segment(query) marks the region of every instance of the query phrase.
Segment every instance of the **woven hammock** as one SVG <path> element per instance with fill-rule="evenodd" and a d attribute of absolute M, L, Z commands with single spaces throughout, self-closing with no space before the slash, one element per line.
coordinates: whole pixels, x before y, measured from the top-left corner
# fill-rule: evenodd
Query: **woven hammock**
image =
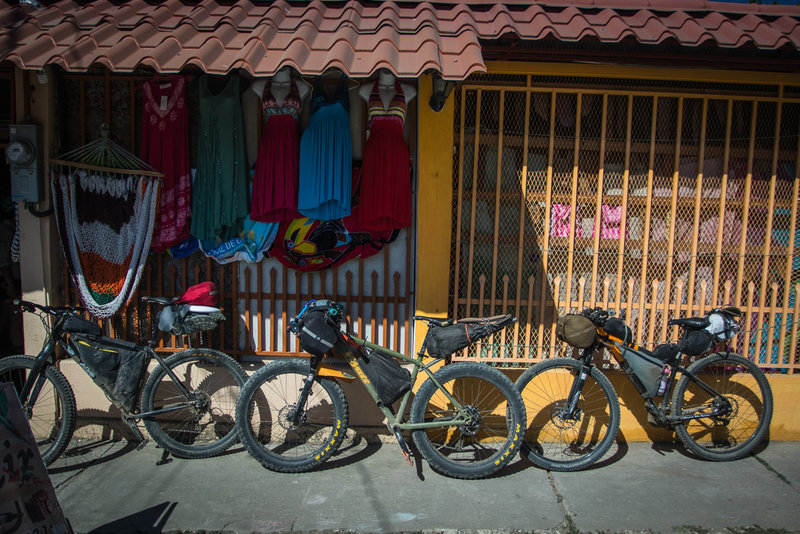
<path fill-rule="evenodd" d="M 53 162 L 52 196 L 61 245 L 73 283 L 85 308 L 95 317 L 102 319 L 109 318 L 126 306 L 136 291 L 147 258 L 156 214 L 158 191 L 161 175 L 111 141 L 104 135 L 102 139 L 63 156 Z"/>

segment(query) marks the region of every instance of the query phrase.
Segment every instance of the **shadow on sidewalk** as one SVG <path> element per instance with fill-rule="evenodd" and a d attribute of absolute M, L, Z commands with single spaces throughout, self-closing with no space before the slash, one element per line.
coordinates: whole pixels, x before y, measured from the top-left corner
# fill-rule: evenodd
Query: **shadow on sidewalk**
<path fill-rule="evenodd" d="M 89 534 L 94 534 L 111 533 L 115 534 L 134 533 L 158 533 L 162 532 L 169 518 L 177 506 L 177 502 L 165 502 L 160 504 L 130 515 L 105 524 L 91 530 Z"/>

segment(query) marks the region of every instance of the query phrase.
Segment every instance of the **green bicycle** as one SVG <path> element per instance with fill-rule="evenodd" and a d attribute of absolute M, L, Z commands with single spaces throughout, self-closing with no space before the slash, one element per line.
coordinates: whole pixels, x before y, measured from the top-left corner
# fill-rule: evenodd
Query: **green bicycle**
<path fill-rule="evenodd" d="M 514 320 L 510 315 L 456 322 L 421 316 L 413 317 L 428 324 L 428 332 L 420 350 L 414 359 L 340 330 L 340 322 L 344 315 L 342 308 L 331 301 L 310 301 L 288 328 L 299 336 L 301 347 L 312 355 L 309 359 L 289 359 L 269 363 L 250 376 L 237 400 L 236 417 L 241 441 L 249 453 L 268 469 L 281 472 L 303 472 L 314 468 L 329 459 L 343 442 L 348 426 L 349 417 L 347 400 L 337 380 L 362 382 L 388 422 L 387 426 L 399 443 L 403 456 L 413 465 L 411 452 L 401 433 L 409 430 L 419 451 L 436 472 L 456 478 L 475 479 L 491 475 L 508 463 L 517 452 L 526 426 L 523 404 L 510 379 L 496 369 L 474 362 L 455 363 L 434 371 L 434 366 L 447 359 L 454 346 L 465 346 L 502 328 Z M 335 356 L 343 358 L 354 373 L 343 372 L 328 362 Z M 424 380 L 412 400 L 412 385 L 423 375 Z M 422 362 L 427 350 L 435 359 L 429 363 Z M 410 373 L 397 361 L 412 365 Z M 410 403 L 409 415 L 404 415 Z"/>

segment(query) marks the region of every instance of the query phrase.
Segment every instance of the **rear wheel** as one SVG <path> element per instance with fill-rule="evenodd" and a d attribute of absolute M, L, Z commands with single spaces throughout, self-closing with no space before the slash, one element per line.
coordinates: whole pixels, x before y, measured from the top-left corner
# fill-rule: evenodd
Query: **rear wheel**
<path fill-rule="evenodd" d="M 23 409 L 26 414 L 43 460 L 45 464 L 50 464 L 65 450 L 74 432 L 76 421 L 76 403 L 73 391 L 65 376 L 53 365 L 48 364 L 35 385 L 32 393 L 36 395 L 35 401 L 21 399 Z M 20 355 L 0 358 L 0 383 L 12 383 L 18 396 L 36 361 L 33 357 Z"/>
<path fill-rule="evenodd" d="M 763 438 L 770 424 L 773 408 L 771 388 L 764 374 L 753 362 L 738 355 L 716 353 L 702 358 L 689 366 L 688 370 L 719 394 L 713 396 L 684 374 L 678 382 L 672 401 L 673 412 L 676 417 L 706 415 L 674 426 L 677 435 L 687 449 L 702 458 L 714 461 L 723 461 L 741 458 L 753 450 Z"/>
<path fill-rule="evenodd" d="M 533 463 L 545 469 L 556 471 L 573 471 L 582 469 L 599 460 L 612 445 L 619 428 L 620 410 L 618 399 L 612 384 L 597 368 L 593 367 L 585 380 L 573 415 L 568 414 L 569 395 L 573 384 L 583 367 L 581 361 L 565 358 L 557 358 L 540 362 L 527 370 L 516 382 L 516 388 L 522 396 L 529 422 L 522 446 L 522 453 Z"/>
<path fill-rule="evenodd" d="M 152 372 L 143 388 L 140 408 L 142 413 L 166 410 L 162 413 L 144 418 L 144 423 L 150 436 L 161 446 L 176 456 L 186 458 L 206 458 L 221 453 L 236 442 L 238 435 L 235 423 L 235 404 L 240 391 L 247 379 L 247 375 L 236 361 L 224 353 L 210 349 L 189 349 L 170 356 L 164 361 L 189 393 L 188 399 L 163 367 L 159 365 Z"/>
<path fill-rule="evenodd" d="M 497 369 L 473 362 L 464 362 L 446 366 L 435 373 L 435 378 L 460 406 L 456 407 L 431 379 L 425 380 L 411 404 L 410 423 L 440 423 L 432 428 L 413 431 L 413 439 L 420 452 L 435 470 L 447 476 L 465 479 L 474 479 L 489 476 L 507 464 L 517 453 L 525 426 L 525 415 L 521 400 L 511 381 Z M 456 424 L 448 422 L 457 418 L 462 422 Z"/>
<path fill-rule="evenodd" d="M 317 377 L 313 383 L 307 399 L 302 407 L 298 407 L 300 393 L 310 372 L 309 362 L 301 360 L 284 360 L 270 363 L 258 370 L 249 378 L 238 399 L 236 411 L 242 443 L 250 454 L 268 469 L 281 472 L 302 472 L 307 471 L 328 460 L 336 451 L 343 441 L 348 426 L 348 408 L 343 389 L 334 381 Z"/>

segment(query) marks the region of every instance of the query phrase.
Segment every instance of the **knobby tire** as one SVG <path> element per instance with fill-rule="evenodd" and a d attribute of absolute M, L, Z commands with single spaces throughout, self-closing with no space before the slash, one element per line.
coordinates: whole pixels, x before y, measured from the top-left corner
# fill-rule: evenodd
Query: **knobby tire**
<path fill-rule="evenodd" d="M 310 372 L 309 360 L 278 360 L 266 365 L 251 376 L 240 394 L 236 409 L 241 441 L 247 451 L 265 467 L 274 471 L 292 473 L 308 471 L 328 460 L 340 446 L 346 434 L 349 418 L 347 402 L 341 386 L 333 380 L 316 377 L 304 408 L 296 425 L 292 420 L 303 383 Z"/>
<path fill-rule="evenodd" d="M 565 417 L 562 408 L 566 405 L 573 381 L 582 368 L 581 361 L 568 358 L 556 358 L 543 361 L 526 370 L 518 379 L 515 386 L 522 396 L 529 422 L 522 447 L 522 453 L 532 462 L 538 466 L 551 471 L 576 471 L 587 467 L 602 458 L 612 445 L 618 432 L 620 420 L 620 409 L 617 395 L 611 383 L 597 368 L 593 367 L 582 388 L 575 417 L 571 419 Z"/>
<path fill-rule="evenodd" d="M 48 363 L 43 370 L 45 381 L 35 403 L 22 402 L 23 410 L 30 411 L 29 422 L 45 465 L 50 465 L 61 455 L 68 445 L 75 428 L 77 413 L 74 393 L 66 377 L 55 367 Z M 31 356 L 17 355 L 0 358 L 0 382 L 12 382 L 18 395 L 37 359 Z"/>
<path fill-rule="evenodd" d="M 238 433 L 235 423 L 235 402 L 248 377 L 239 364 L 229 356 L 216 350 L 201 348 L 185 350 L 168 357 L 165 361 L 192 395 L 192 400 L 188 401 L 175 385 L 172 379 L 162 366 L 156 366 L 143 387 L 140 405 L 141 413 L 149 412 L 169 406 L 184 405 L 182 409 L 144 418 L 145 427 L 156 443 L 179 458 L 208 458 L 226 450 L 238 440 Z"/>
<path fill-rule="evenodd" d="M 440 427 L 413 431 L 412 436 L 419 451 L 435 471 L 447 476 L 463 479 L 477 479 L 489 476 L 508 464 L 518 451 L 525 427 L 525 412 L 519 395 L 515 390 L 512 382 L 498 369 L 474 362 L 462 362 L 445 366 L 433 375 L 442 385 L 470 415 L 470 425 L 450 426 L 444 424 Z M 418 423 L 440 420 L 444 422 L 456 416 L 458 411 L 431 379 L 424 382 L 415 396 L 411 406 L 410 423 Z"/>
<path fill-rule="evenodd" d="M 756 364 L 740 355 L 724 353 L 715 353 L 697 360 L 688 367 L 688 371 L 713 388 L 729 402 L 732 409 L 730 414 L 701 418 L 673 426 L 681 442 L 689 451 L 702 458 L 713 461 L 726 461 L 740 458 L 748 454 L 762 441 L 769 427 L 773 410 L 773 399 L 770 385 L 766 377 Z M 714 400 L 685 374 L 678 381 L 672 400 L 672 408 L 675 416 L 710 413 Z"/>

